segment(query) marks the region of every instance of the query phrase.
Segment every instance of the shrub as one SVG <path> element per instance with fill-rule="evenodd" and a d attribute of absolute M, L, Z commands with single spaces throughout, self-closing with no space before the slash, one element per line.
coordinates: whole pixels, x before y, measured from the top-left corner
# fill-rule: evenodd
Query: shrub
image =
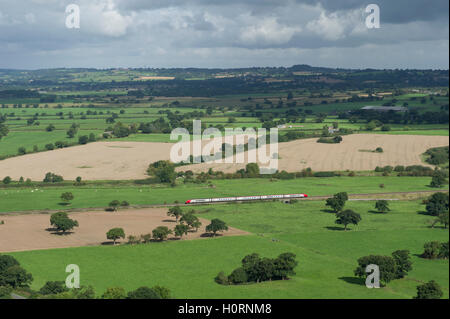
<path fill-rule="evenodd" d="M 443 293 L 440 287 L 434 280 L 431 281 L 422 285 L 417 286 L 417 295 L 413 298 L 416 299 L 440 299 L 443 295 Z"/>
<path fill-rule="evenodd" d="M 330 177 L 334 177 L 336 176 L 335 172 L 316 172 L 312 174 L 314 175 L 312 176 L 321 178 Z"/>
<path fill-rule="evenodd" d="M 228 280 L 232 283 L 235 284 L 240 284 L 244 283 L 248 281 L 248 277 L 246 271 L 241 267 L 236 269 L 228 276 Z"/>
<path fill-rule="evenodd" d="M 152 231 L 152 237 L 157 240 L 162 241 L 166 240 L 168 237 L 168 235 L 172 234 L 172 230 L 168 229 L 168 227 L 164 226 L 159 226 Z"/>
<path fill-rule="evenodd" d="M 422 258 L 431 259 L 435 259 L 439 258 L 440 253 L 441 249 L 441 243 L 437 241 L 431 241 L 433 242 L 428 242 L 424 244 L 424 251 L 421 255 Z"/>
<path fill-rule="evenodd" d="M 65 282 L 61 281 L 49 281 L 45 283 L 45 284 L 39 291 L 40 294 L 45 295 L 52 295 L 62 293 L 67 291 L 70 290 L 66 287 Z"/>
<path fill-rule="evenodd" d="M 79 144 L 84 145 L 88 143 L 89 141 L 89 137 L 85 135 L 81 136 L 80 136 L 78 140 Z"/>
<path fill-rule="evenodd" d="M 222 272 L 218 272 L 220 273 L 214 278 L 216 279 L 214 279 L 216 283 L 223 285 L 228 285 L 229 283 L 228 278 L 223 271 Z"/>
<path fill-rule="evenodd" d="M 137 289 L 128 293 L 127 295 L 127 299 L 161 299 L 161 297 L 158 292 L 157 292 L 153 289 L 146 287 L 141 287 Z"/>
<path fill-rule="evenodd" d="M 2 183 L 3 181 L 3 184 L 7 185 L 11 183 L 12 180 L 11 177 L 7 176 L 3 179 Z"/>
<path fill-rule="evenodd" d="M 43 180 L 44 183 L 56 183 L 63 182 L 63 177 L 50 172 L 46 174 Z"/>
<path fill-rule="evenodd" d="M 9 297 L 13 289 L 11 287 L 7 286 L 0 286 L 0 300 L 3 297 Z"/>

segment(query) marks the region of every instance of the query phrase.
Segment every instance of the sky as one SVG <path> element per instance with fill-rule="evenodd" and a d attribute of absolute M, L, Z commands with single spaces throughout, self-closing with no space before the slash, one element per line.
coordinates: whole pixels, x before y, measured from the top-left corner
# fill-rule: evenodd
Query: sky
<path fill-rule="evenodd" d="M 188 67 L 209 68 L 272 67 L 306 64 L 316 66 L 348 68 L 407 69 L 449 69 L 449 0 L 338 0 L 119 0 L 0 0 L 0 68 L 29 69 L 72 67 L 111 68 L 157 68 Z M 66 23 L 67 16 L 66 7 L 75 3 L 80 9 L 80 28 L 67 28 Z M 365 10 L 369 4 L 377 4 L 380 9 L 380 28 L 367 28 L 366 19 L 369 14 Z"/>

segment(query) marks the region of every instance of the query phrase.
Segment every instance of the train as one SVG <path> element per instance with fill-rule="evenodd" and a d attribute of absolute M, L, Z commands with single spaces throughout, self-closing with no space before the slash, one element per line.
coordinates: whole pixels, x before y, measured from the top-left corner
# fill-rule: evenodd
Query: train
<path fill-rule="evenodd" d="M 229 202 L 252 201 L 264 200 L 285 199 L 291 199 L 306 198 L 309 196 L 306 194 L 290 194 L 286 195 L 271 195 L 253 196 L 237 197 L 215 198 L 199 199 L 195 199 L 187 200 L 184 204 L 199 204 L 206 203 L 225 202 Z"/>

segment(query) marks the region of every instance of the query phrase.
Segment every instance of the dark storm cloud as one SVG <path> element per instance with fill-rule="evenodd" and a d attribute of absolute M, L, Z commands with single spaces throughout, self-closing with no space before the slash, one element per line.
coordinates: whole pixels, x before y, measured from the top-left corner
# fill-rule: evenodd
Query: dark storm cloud
<path fill-rule="evenodd" d="M 168 67 L 172 66 L 225 67 L 256 65 L 287 65 L 299 63 L 346 67 L 387 67 L 448 68 L 448 1 L 440 0 L 425 1 L 411 0 L 370 0 L 366 1 L 348 0 L 239 0 L 27 0 L 23 1 L 1 0 L 0 5 L 0 67 L 28 68 L 69 66 L 107 67 L 128 66 Z M 81 10 L 81 30 L 68 30 L 64 25 L 66 4 L 79 3 Z M 379 4 L 381 11 L 381 29 L 368 30 L 365 26 L 365 7 L 371 3 Z"/>

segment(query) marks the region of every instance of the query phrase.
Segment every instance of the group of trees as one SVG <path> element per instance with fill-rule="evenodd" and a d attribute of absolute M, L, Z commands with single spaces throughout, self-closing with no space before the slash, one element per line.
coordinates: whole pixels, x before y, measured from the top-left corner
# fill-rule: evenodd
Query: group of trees
<path fill-rule="evenodd" d="M 44 183 L 59 183 L 64 181 L 63 177 L 59 175 L 49 172 L 47 172 L 43 180 Z"/>
<path fill-rule="evenodd" d="M 180 239 L 183 235 L 187 235 L 188 231 L 193 231 L 197 232 L 202 225 L 197 216 L 195 216 L 195 210 L 191 210 L 185 214 L 179 206 L 175 206 L 170 208 L 167 214 L 168 216 L 175 217 L 177 225 L 175 227 L 174 232 L 175 236 L 180 237 Z M 180 222 L 178 225 L 178 221 Z"/>
<path fill-rule="evenodd" d="M 175 206 L 170 208 L 168 212 L 168 216 L 175 217 L 177 225 L 175 227 L 174 232 L 176 236 L 181 238 L 182 236 L 187 234 L 190 231 L 197 231 L 202 225 L 197 216 L 195 216 L 195 210 L 191 210 L 186 213 L 185 214 L 179 206 Z M 219 232 L 227 231 L 228 227 L 225 222 L 221 220 L 216 218 L 217 219 L 212 219 L 210 224 L 206 226 L 206 233 L 211 233 L 214 237 Z"/>
<path fill-rule="evenodd" d="M 326 206 L 330 207 L 336 215 L 336 219 L 335 223 L 344 226 L 344 229 L 346 232 L 349 224 L 357 225 L 361 220 L 361 216 L 357 213 L 350 209 L 344 210 L 345 204 L 348 199 L 348 194 L 345 192 L 341 192 L 336 194 L 332 197 L 326 200 Z"/>
<path fill-rule="evenodd" d="M 119 207 L 126 207 L 130 206 L 130 204 L 129 202 L 124 200 L 125 201 L 113 200 L 108 205 L 107 211 L 113 211 L 113 212 L 117 211 Z"/>
<path fill-rule="evenodd" d="M 390 256 L 373 255 L 362 257 L 358 259 L 358 266 L 354 272 L 356 276 L 365 278 L 369 275 L 366 271 L 366 267 L 369 265 L 378 265 L 380 272 L 380 284 L 385 285 L 391 281 L 397 279 L 404 278 L 412 268 L 412 264 L 408 250 L 397 250 Z"/>
<path fill-rule="evenodd" d="M 395 172 L 399 177 L 408 176 L 430 176 L 430 177 L 434 174 L 435 170 L 434 170 L 430 167 L 418 165 L 406 166 L 407 167 L 400 165 L 393 167 L 394 166 L 376 167 L 374 172 L 383 173 L 383 176 L 388 176 L 392 173 Z"/>
<path fill-rule="evenodd" d="M 195 213 L 194 209 L 184 213 L 178 205 L 170 208 L 166 215 L 176 218 L 176 225 L 174 229 L 170 229 L 166 226 L 158 226 L 150 233 L 137 236 L 132 235 L 128 236 L 128 244 L 145 244 L 154 241 L 161 242 L 167 240 L 170 234 L 178 238 L 181 238 L 192 231 L 197 232 L 202 225 Z M 220 232 L 229 230 L 227 224 L 219 219 L 213 219 L 210 224 L 206 226 L 206 231 L 214 236 L 215 236 Z M 108 240 L 112 240 L 114 245 L 116 244 L 117 240 L 124 239 L 126 238 L 125 232 L 123 228 L 113 228 L 107 232 L 106 236 Z"/>
<path fill-rule="evenodd" d="M 292 253 L 286 253 L 280 254 L 276 259 L 268 258 L 262 258 L 257 252 L 246 256 L 242 261 L 242 266 L 236 269 L 227 277 L 223 272 L 219 273 L 215 279 L 217 283 L 225 285 L 232 284 L 242 284 L 255 282 L 257 283 L 272 280 L 284 280 L 295 274 L 294 268 L 299 264 L 296 260 L 296 255 Z"/>
<path fill-rule="evenodd" d="M 447 193 L 438 192 L 433 194 L 427 199 L 422 202 L 425 204 L 426 214 L 436 218 L 430 223 L 433 228 L 437 223 L 444 225 L 444 228 L 447 228 L 449 224 L 449 194 Z"/>
<path fill-rule="evenodd" d="M 449 241 L 441 243 L 437 241 L 431 241 L 433 242 L 428 242 L 424 244 L 424 251 L 421 255 L 422 258 L 429 259 L 448 259 L 449 257 Z"/>
<path fill-rule="evenodd" d="M 437 169 L 436 168 L 432 175 L 432 179 L 430 183 L 430 186 L 434 188 L 440 188 L 449 182 L 447 180 L 448 174 L 448 170 L 447 172 L 443 170 Z"/>
<path fill-rule="evenodd" d="M 333 144 L 338 144 L 342 142 L 343 140 L 342 136 L 338 135 L 339 136 L 329 137 L 322 137 L 317 140 L 318 143 Z"/>
<path fill-rule="evenodd" d="M 160 161 L 150 164 L 150 165 L 147 171 L 147 172 L 149 176 L 152 176 L 157 179 L 158 182 L 165 183 L 174 183 L 177 176 L 176 172 L 175 171 L 175 165 L 169 161 Z"/>
<path fill-rule="evenodd" d="M 0 255 L 0 298 L 2 293 L 9 292 L 13 289 L 17 288 L 28 287 L 32 283 L 33 279 L 32 275 L 27 272 L 14 257 L 7 255 Z"/>
<path fill-rule="evenodd" d="M 432 148 L 426 151 L 425 154 L 427 157 L 426 162 L 433 165 L 441 165 L 449 162 L 449 146 L 445 146 L 447 147 L 442 147 Z"/>
<path fill-rule="evenodd" d="M 29 286 L 33 280 L 32 275 L 27 273 L 20 265 L 15 258 L 8 255 L 0 255 L 0 298 L 9 296 L 12 291 L 17 288 L 26 288 L 29 295 L 29 299 L 116 299 L 171 299 L 171 292 L 168 288 L 161 286 L 155 286 L 151 287 L 143 286 L 131 291 L 127 292 L 121 287 L 113 287 L 107 288 L 105 292 L 98 298 L 92 286 L 83 286 L 76 288 L 68 289 L 64 281 L 48 281 L 37 291 L 31 290 Z"/>

